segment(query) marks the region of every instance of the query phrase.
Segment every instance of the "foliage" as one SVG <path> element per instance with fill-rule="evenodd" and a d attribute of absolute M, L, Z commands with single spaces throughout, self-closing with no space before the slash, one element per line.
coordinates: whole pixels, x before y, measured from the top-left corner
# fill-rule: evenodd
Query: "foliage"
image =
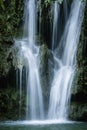
<path fill-rule="evenodd" d="M 21 118 L 19 114 L 20 112 L 19 107 L 20 109 L 20 96 L 19 91 L 13 88 L 9 87 L 6 89 L 3 90 L 5 91 L 1 90 L 0 91 L 0 120 L 16 120 Z M 21 101 L 22 107 L 21 109 L 22 115 L 23 118 L 25 114 L 25 107 L 26 109 L 25 104 L 26 106 L 25 98 L 25 94 L 23 91 L 22 95 L 22 99 Z"/>
<path fill-rule="evenodd" d="M 20 27 L 22 21 L 23 15 L 23 0 L 18 0 L 20 1 L 15 0 L 7 1 L 0 0 L 0 41 L 12 41 L 14 36 L 14 34 L 15 36 L 17 32 Z"/>

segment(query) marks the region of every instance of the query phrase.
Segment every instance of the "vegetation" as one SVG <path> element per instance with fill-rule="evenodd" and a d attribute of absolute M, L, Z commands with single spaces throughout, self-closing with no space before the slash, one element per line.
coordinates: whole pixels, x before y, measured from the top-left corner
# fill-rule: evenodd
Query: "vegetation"
<path fill-rule="evenodd" d="M 86 121 L 87 119 L 87 52 L 86 54 L 87 48 L 87 23 L 86 25 L 87 21 L 87 1 L 86 3 L 85 16 L 83 22 L 81 33 L 80 40 L 78 47 L 77 56 L 77 66 L 76 73 L 73 84 L 72 91 L 72 95 L 71 99 L 72 103 L 71 104 L 71 108 L 70 115 L 71 119 L 76 120 L 82 120 Z"/>
<path fill-rule="evenodd" d="M 11 0 L 5 0 L 7 1 L 0 0 L 0 30 L 1 28 L 0 33 L 0 39 L 1 43 L 4 41 L 12 41 L 14 36 L 18 34 L 15 34 L 19 31 L 17 30 L 21 28 L 20 27 L 22 23 L 23 19 L 22 20 L 23 16 L 23 0 L 18 0 L 20 1 L 14 0 L 9 1 Z"/>
<path fill-rule="evenodd" d="M 25 118 L 25 108 L 26 110 L 25 103 L 25 95 L 23 91 L 22 95 L 23 94 L 21 102 L 21 109 L 20 106 L 20 97 L 19 90 L 13 89 L 15 88 L 9 88 L 8 86 L 8 88 L 1 90 L 0 91 L 0 120 L 16 120 L 21 118 L 20 115 L 21 112 L 22 116 L 21 114 L 22 118 Z"/>

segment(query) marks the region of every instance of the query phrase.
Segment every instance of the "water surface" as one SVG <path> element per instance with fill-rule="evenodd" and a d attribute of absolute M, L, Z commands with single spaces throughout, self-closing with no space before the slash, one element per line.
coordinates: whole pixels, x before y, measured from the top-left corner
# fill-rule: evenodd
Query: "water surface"
<path fill-rule="evenodd" d="M 49 122 L 50 123 L 46 122 L 48 123 L 41 122 L 43 123 L 35 122 L 37 123 L 33 122 L 24 122 L 26 123 L 22 122 L 8 122 L 6 123 L 0 123 L 0 130 L 87 130 L 87 123 L 79 123 L 75 122 L 77 123 L 73 122 L 60 123 L 56 123 L 56 122 L 52 124 Z"/>

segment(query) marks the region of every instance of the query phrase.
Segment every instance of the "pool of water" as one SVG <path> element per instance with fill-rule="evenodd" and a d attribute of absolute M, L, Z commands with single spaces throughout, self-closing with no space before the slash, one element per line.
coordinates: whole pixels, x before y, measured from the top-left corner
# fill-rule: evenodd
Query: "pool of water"
<path fill-rule="evenodd" d="M 87 130 L 87 123 L 77 122 L 68 122 L 54 121 L 44 121 L 46 122 L 42 121 L 29 121 L 31 122 L 27 121 L 25 121 L 19 122 L 21 121 L 14 122 L 10 121 L 12 122 L 0 122 L 0 130 Z"/>

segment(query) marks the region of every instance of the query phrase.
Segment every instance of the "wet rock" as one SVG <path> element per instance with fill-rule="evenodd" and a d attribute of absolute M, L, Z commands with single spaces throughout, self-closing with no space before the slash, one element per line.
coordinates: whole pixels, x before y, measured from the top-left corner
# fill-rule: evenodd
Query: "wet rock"
<path fill-rule="evenodd" d="M 77 57 L 77 63 L 76 72 L 73 83 L 72 88 L 71 100 L 70 111 L 70 115 L 69 113 L 70 118 L 74 120 L 87 121 L 87 23 L 86 25 L 87 21 L 87 3 L 86 1 L 86 6 L 84 18 L 81 32 L 80 39 L 78 46 Z"/>
<path fill-rule="evenodd" d="M 82 103 L 74 102 L 76 103 L 72 103 L 70 109 L 70 114 L 69 112 L 70 116 L 69 115 L 70 119 L 78 121 L 87 121 L 87 103 Z"/>
<path fill-rule="evenodd" d="M 53 73 L 54 63 L 53 54 L 52 53 L 48 48 L 46 44 L 43 44 L 40 48 L 40 72 L 41 82 L 43 94 L 46 106 L 47 109 L 48 105 L 49 97 L 50 93 L 50 89 L 53 77 Z"/>

